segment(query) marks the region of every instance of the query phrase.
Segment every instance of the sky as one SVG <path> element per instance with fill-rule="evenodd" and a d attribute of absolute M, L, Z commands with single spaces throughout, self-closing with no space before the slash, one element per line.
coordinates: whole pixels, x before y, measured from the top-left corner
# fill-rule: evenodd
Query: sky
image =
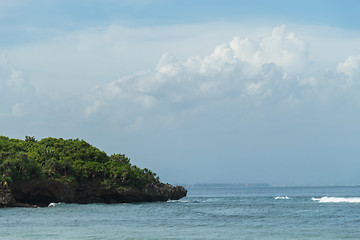
<path fill-rule="evenodd" d="M 297 1 L 273 0 L 226 0 L 222 1 L 154 0 L 0 0 L 0 135 L 23 139 L 27 136 L 35 136 L 38 140 L 47 137 L 76 138 L 83 139 L 109 154 L 124 153 L 138 166 L 148 168 L 157 173 L 162 181 L 174 184 L 210 183 L 267 183 L 274 186 L 315 185 L 360 185 L 360 78 L 360 1 L 311 0 Z"/>

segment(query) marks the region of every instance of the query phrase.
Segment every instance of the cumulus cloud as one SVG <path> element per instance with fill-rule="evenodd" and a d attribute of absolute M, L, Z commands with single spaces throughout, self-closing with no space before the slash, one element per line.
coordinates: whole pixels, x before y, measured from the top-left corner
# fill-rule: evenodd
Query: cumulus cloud
<path fill-rule="evenodd" d="M 203 57 L 195 56 L 181 60 L 168 53 L 163 54 L 154 70 L 123 77 L 118 80 L 99 87 L 85 97 L 85 115 L 90 118 L 100 114 L 109 114 L 113 120 L 126 119 L 128 125 L 132 126 L 136 123 L 137 127 L 146 121 L 147 117 L 162 119 L 173 119 L 170 115 L 193 114 L 203 108 L 209 108 L 224 101 L 236 107 L 247 105 L 257 107 L 262 105 L 283 106 L 292 106 L 317 102 L 322 103 L 328 102 L 332 96 L 347 95 L 340 90 L 348 85 L 349 79 L 353 78 L 359 71 L 360 57 L 350 57 L 338 65 L 336 69 L 331 69 L 315 76 L 310 75 L 307 70 L 311 64 L 309 58 L 309 44 L 292 33 L 287 31 L 284 24 L 273 29 L 270 35 L 257 40 L 236 37 L 226 43 L 218 45 L 211 54 Z"/>
<path fill-rule="evenodd" d="M 116 123 L 129 130 L 135 130 L 150 122 L 169 126 L 185 119 L 194 117 L 214 115 L 226 109 L 227 113 L 241 109 L 255 109 L 262 110 L 280 107 L 293 108 L 299 106 L 309 106 L 313 104 L 326 104 L 333 99 L 346 98 L 351 95 L 354 100 L 357 94 L 349 94 L 349 90 L 354 92 L 354 84 L 359 73 L 360 58 L 356 56 L 349 57 L 336 66 L 325 71 L 318 71 L 318 75 L 313 75 L 307 71 L 311 63 L 309 56 L 310 45 L 294 33 L 290 32 L 283 25 L 275 28 L 266 35 L 260 38 L 250 37 L 235 37 L 229 41 L 218 45 L 206 56 L 178 57 L 168 53 L 162 55 L 153 70 L 127 75 L 107 84 L 99 85 L 91 91 L 84 90 L 83 94 L 72 95 L 68 93 L 64 94 L 60 91 L 57 96 L 49 96 L 35 97 L 35 90 L 28 81 L 21 70 L 17 68 L 4 56 L 0 58 L 0 92 L 3 96 L 0 111 L 2 116 L 6 115 L 20 117 L 25 116 L 27 112 L 32 111 L 41 116 L 58 116 L 90 121 L 103 119 Z M 86 45 L 79 45 L 80 48 L 86 48 Z"/>
<path fill-rule="evenodd" d="M 178 110 L 207 101 L 211 101 L 228 96 L 245 100 L 256 97 L 261 99 L 269 97 L 291 87 L 293 84 L 301 86 L 296 77 L 302 72 L 308 63 L 308 46 L 306 42 L 297 38 L 294 33 L 287 33 L 284 25 L 274 29 L 270 36 L 264 38 L 259 41 L 253 41 L 246 38 L 242 39 L 236 37 L 229 42 L 217 46 L 210 55 L 203 57 L 189 57 L 183 61 L 168 53 L 163 54 L 154 70 L 125 77 L 101 87 L 95 90 L 91 97 L 86 99 L 87 103 L 85 114 L 89 116 L 109 105 L 122 112 L 130 106 L 132 112 L 141 109 L 146 110 L 172 106 Z M 302 84 L 308 84 L 304 80 Z"/>
<path fill-rule="evenodd" d="M 283 68 L 287 72 L 294 74 L 299 73 L 308 65 L 308 45 L 305 41 L 300 39 L 293 33 L 286 33 L 286 28 L 284 24 L 282 26 L 274 28 L 270 36 L 264 38 L 258 43 L 250 40 L 246 38 L 242 39 L 235 37 L 229 44 L 233 57 L 241 60 L 249 64 L 250 70 L 249 72 L 256 74 L 263 65 L 267 63 L 273 63 Z"/>

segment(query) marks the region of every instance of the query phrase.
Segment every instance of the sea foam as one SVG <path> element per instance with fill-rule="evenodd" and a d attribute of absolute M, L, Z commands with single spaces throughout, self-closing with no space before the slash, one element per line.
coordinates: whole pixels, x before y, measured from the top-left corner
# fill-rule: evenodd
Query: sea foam
<path fill-rule="evenodd" d="M 286 196 L 285 196 L 278 196 L 273 199 L 278 200 L 289 200 L 293 198 Z"/>
<path fill-rule="evenodd" d="M 316 198 L 312 198 L 313 201 L 318 201 L 320 203 L 360 203 L 360 197 L 328 197 L 324 196 L 326 197 Z"/>
<path fill-rule="evenodd" d="M 61 204 L 65 204 L 61 202 L 57 203 L 56 203 L 53 202 L 49 204 L 48 207 L 54 207 Z"/>

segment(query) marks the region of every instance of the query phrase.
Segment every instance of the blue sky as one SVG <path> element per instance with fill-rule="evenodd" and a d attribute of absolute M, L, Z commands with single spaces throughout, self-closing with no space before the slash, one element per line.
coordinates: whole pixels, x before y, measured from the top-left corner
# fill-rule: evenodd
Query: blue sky
<path fill-rule="evenodd" d="M 239 1 L 233 0 L 217 1 L 211 0 L 207 1 L 173 0 L 175 1 L 157 0 L 114 1 L 112 0 L 101 1 L 97 0 L 81 1 L 71 1 L 41 0 L 37 1 L 25 0 L 15 0 L 10 3 L 7 1 L 3 1 L 2 5 L 2 14 L 5 24 L 25 26 L 33 25 L 42 27 L 46 26 L 51 27 L 55 25 L 57 28 L 66 29 L 73 28 L 77 26 L 83 26 L 107 24 L 115 22 L 122 22 L 130 25 L 143 24 L 147 25 L 152 24 L 192 23 L 198 21 L 210 21 L 225 20 L 234 21 L 239 20 L 254 19 L 282 21 L 290 21 L 300 23 L 306 23 L 322 25 L 328 25 L 347 28 L 358 28 L 359 26 L 356 16 L 359 6 L 359 2 L 354 0 L 337 1 L 333 0 L 299 1 L 298 2 L 281 0 L 268 1 L 260 0 L 245 0 Z"/>
<path fill-rule="evenodd" d="M 175 183 L 230 182 L 255 183 L 267 183 L 275 185 L 348 185 L 359 184 L 360 128 L 358 124 L 360 119 L 360 23 L 358 15 L 360 5 L 358 1 L 181 1 L 94 1 L 16 0 L 0 2 L 0 118 L 1 134 L 20 139 L 27 135 L 43 138 L 47 136 L 84 139 L 108 153 L 126 153 L 138 166 L 150 168 L 158 173 L 163 181 Z"/>

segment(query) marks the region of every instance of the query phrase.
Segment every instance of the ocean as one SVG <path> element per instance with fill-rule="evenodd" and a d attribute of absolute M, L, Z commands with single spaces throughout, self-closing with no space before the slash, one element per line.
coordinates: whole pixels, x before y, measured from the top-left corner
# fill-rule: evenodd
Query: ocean
<path fill-rule="evenodd" d="M 188 186 L 188 196 L 178 201 L 128 204 L 90 204 L 86 205 L 57 203 L 54 207 L 32 209 L 28 208 L 14 208 L 0 209 L 0 240 L 13 239 L 79 239 L 94 240 L 127 239 L 131 240 L 150 239 L 250 239 L 328 239 L 360 239 L 360 186 L 350 187 L 263 187 L 259 188 L 243 187 L 235 185 L 201 185 L 199 186 Z"/>

